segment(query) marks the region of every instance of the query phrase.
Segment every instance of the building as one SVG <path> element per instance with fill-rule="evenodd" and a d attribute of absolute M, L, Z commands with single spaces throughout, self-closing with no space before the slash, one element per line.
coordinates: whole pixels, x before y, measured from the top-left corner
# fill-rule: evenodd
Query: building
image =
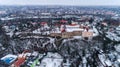
<path fill-rule="evenodd" d="M 23 64 L 24 64 L 26 60 L 29 53 L 28 54 L 29 50 L 25 50 L 22 54 L 19 54 L 17 60 L 10 66 L 13 67 L 19 67 Z"/>
<path fill-rule="evenodd" d="M 73 36 L 81 36 L 82 35 L 82 31 L 73 31 Z"/>
<path fill-rule="evenodd" d="M 19 67 L 25 62 L 26 58 L 27 57 L 23 54 L 20 54 L 18 57 L 17 61 L 12 64 L 11 67 Z"/>
<path fill-rule="evenodd" d="M 102 25 L 107 26 L 109 25 L 105 22 L 102 22 Z"/>
<path fill-rule="evenodd" d="M 73 24 L 69 25 L 65 25 L 65 27 L 63 26 L 61 26 L 63 30 L 64 27 L 66 32 L 68 32 L 79 31 L 83 31 L 85 29 L 80 28 L 80 25 L 76 24 Z"/>
<path fill-rule="evenodd" d="M 55 37 L 61 37 L 61 33 L 50 33 L 50 36 Z"/>
<path fill-rule="evenodd" d="M 72 24 L 67 25 L 69 24 L 64 24 L 60 26 L 61 27 L 57 29 L 57 28 L 53 31 L 55 32 L 51 32 L 50 35 L 50 36 L 54 37 L 59 36 L 63 38 L 69 38 L 76 37 L 79 38 L 77 37 L 82 38 L 78 36 L 83 36 L 81 37 L 90 39 L 94 36 L 97 36 L 98 34 L 98 32 L 96 28 L 95 27 L 91 28 L 90 25 L 81 25 L 83 24 L 80 25 L 76 22 L 72 22 Z"/>
<path fill-rule="evenodd" d="M 71 38 L 73 35 L 73 33 L 71 32 L 63 32 L 61 36 L 63 38 Z"/>
<path fill-rule="evenodd" d="M 30 57 L 29 55 L 24 65 L 27 67 L 35 67 L 39 62 L 39 53 L 38 52 L 34 52 L 30 54 Z"/>
<path fill-rule="evenodd" d="M 91 39 L 93 36 L 93 32 L 84 31 L 83 33 L 82 31 L 82 37 L 85 38 Z"/>

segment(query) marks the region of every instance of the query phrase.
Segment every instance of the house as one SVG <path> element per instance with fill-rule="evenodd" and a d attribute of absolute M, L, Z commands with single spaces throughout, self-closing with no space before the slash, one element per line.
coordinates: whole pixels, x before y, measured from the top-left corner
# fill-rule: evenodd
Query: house
<path fill-rule="evenodd" d="M 17 61 L 12 64 L 11 67 L 19 67 L 25 62 L 26 56 L 22 54 L 21 53 L 18 57 Z"/>
<path fill-rule="evenodd" d="M 62 19 L 62 20 L 59 21 L 64 24 L 68 22 L 68 21 Z"/>
<path fill-rule="evenodd" d="M 19 67 L 24 63 L 26 59 L 26 55 L 24 54 L 20 54 L 17 59 L 17 61 L 12 64 L 11 67 Z"/>
<path fill-rule="evenodd" d="M 107 26 L 109 25 L 105 22 L 102 22 L 102 25 Z"/>
<path fill-rule="evenodd" d="M 29 67 L 34 67 L 38 64 L 36 63 L 39 63 L 39 53 L 38 52 L 35 52 L 31 53 L 31 54 L 26 61 L 24 65 L 29 66 L 27 67 L 31 66 Z"/>
<path fill-rule="evenodd" d="M 44 26 L 45 25 L 47 25 L 47 22 L 41 22 L 40 24 Z"/>

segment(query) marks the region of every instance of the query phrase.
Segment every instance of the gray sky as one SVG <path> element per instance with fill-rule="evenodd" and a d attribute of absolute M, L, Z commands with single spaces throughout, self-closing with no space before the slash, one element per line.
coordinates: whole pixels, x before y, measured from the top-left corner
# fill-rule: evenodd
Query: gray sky
<path fill-rule="evenodd" d="M 0 5 L 80 5 L 84 6 L 93 5 L 120 5 L 120 0 L 0 0 Z"/>

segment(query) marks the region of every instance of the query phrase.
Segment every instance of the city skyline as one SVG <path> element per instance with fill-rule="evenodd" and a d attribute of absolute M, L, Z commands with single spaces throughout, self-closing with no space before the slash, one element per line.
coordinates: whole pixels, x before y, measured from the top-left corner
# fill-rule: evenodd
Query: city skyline
<path fill-rule="evenodd" d="M 0 5 L 71 5 L 84 6 L 90 6 L 88 5 L 92 6 L 96 5 L 94 6 L 102 6 L 102 5 L 106 6 L 110 6 L 115 5 L 116 6 L 120 6 L 120 1 L 118 0 L 114 1 L 116 0 L 98 0 L 100 1 L 96 0 L 0 0 Z"/>

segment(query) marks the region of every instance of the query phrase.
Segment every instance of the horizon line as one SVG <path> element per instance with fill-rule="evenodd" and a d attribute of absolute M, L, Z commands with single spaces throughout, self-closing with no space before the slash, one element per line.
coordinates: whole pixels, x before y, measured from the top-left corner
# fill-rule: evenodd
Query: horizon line
<path fill-rule="evenodd" d="M 37 4 L 38 5 L 32 4 L 27 5 L 29 4 L 0 4 L 0 6 L 112 6 L 119 7 L 120 5 L 61 5 L 49 4 L 48 5 L 46 4 L 47 5 Z"/>

